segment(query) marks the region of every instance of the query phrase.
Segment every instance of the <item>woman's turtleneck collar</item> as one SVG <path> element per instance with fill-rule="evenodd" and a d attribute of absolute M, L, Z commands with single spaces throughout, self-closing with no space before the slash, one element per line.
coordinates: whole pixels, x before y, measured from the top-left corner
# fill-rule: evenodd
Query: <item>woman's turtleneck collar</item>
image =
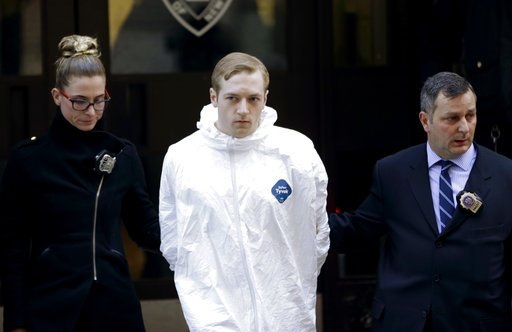
<path fill-rule="evenodd" d="M 84 131 L 80 130 L 71 124 L 68 120 L 64 118 L 60 109 L 57 109 L 53 122 L 50 128 L 50 134 L 57 137 L 61 139 L 86 139 L 92 135 L 92 133 L 98 131 L 97 126 L 91 131 Z"/>
<path fill-rule="evenodd" d="M 48 134 L 61 146 L 75 149 L 80 148 L 88 150 L 92 149 L 96 152 L 99 152 L 99 149 L 106 149 L 114 153 L 118 152 L 123 148 L 125 144 L 115 136 L 101 129 L 102 127 L 101 119 L 92 131 L 84 131 L 80 130 L 74 126 L 66 119 L 64 117 L 59 109 L 58 109 Z"/>

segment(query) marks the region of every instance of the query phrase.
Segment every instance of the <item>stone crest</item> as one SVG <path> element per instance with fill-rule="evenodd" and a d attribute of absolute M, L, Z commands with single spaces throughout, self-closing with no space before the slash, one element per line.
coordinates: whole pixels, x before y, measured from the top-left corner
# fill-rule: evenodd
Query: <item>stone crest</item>
<path fill-rule="evenodd" d="M 162 0 L 167 8 L 180 24 L 196 36 L 199 37 L 206 33 L 210 29 L 221 19 L 233 0 Z"/>

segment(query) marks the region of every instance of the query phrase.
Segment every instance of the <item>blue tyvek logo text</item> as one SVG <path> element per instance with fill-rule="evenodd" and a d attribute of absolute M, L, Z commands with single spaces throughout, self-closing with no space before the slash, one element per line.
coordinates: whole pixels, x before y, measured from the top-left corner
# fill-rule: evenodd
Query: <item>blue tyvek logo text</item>
<path fill-rule="evenodd" d="M 272 188 L 272 194 L 275 196 L 279 203 L 282 203 L 291 195 L 292 191 L 291 187 L 289 185 L 284 179 L 281 179 L 277 181 L 277 182 Z"/>

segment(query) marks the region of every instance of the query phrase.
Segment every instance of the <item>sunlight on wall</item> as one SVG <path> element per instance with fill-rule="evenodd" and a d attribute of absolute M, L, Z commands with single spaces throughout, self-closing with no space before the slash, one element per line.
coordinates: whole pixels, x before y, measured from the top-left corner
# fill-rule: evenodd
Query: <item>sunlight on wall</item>
<path fill-rule="evenodd" d="M 258 13 L 264 25 L 268 27 L 273 27 L 275 23 L 275 0 L 256 0 L 257 5 L 258 9 Z"/>
<path fill-rule="evenodd" d="M 134 6 L 138 5 L 138 0 L 109 0 L 108 8 L 109 12 L 109 27 L 110 47 L 112 48 L 116 41 L 120 29 L 129 15 L 132 10 Z"/>

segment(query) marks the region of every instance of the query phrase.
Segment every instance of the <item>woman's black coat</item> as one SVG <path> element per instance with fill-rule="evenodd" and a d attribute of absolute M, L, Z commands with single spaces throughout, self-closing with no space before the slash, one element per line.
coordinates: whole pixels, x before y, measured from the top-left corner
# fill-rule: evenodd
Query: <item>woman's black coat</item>
<path fill-rule="evenodd" d="M 158 251 L 160 240 L 158 215 L 148 196 L 142 165 L 133 144 L 102 131 L 82 132 L 68 123 L 59 112 L 47 134 L 41 138 L 22 143 L 14 149 L 5 169 L 2 183 L 0 233 L 2 237 L 2 283 L 4 307 L 4 327 L 6 332 L 15 327 L 28 327 L 30 331 L 72 331 L 77 323 L 92 312 L 99 325 L 92 330 L 144 331 L 140 307 L 130 277 L 121 239 L 120 227 L 123 221 L 131 238 L 142 247 Z M 98 170 L 97 155 L 105 152 L 116 159 L 111 174 Z"/>

